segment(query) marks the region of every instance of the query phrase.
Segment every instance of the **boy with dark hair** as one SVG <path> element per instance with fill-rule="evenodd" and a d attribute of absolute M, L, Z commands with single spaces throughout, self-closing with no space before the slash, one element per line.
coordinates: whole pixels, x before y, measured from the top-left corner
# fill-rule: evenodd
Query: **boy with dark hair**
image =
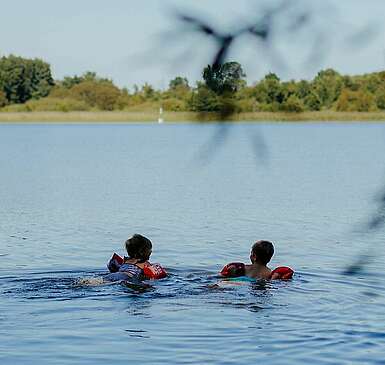
<path fill-rule="evenodd" d="M 158 264 L 152 264 L 148 261 L 152 252 L 152 244 L 149 239 L 139 234 L 135 234 L 125 241 L 125 246 L 128 256 L 122 257 L 114 253 L 107 266 L 111 274 L 107 275 L 105 279 L 112 281 L 122 281 L 131 280 L 138 281 L 148 279 L 160 279 L 166 277 L 167 275 L 166 271 Z"/>
<path fill-rule="evenodd" d="M 220 274 L 225 277 L 234 277 L 245 276 L 254 279 L 290 279 L 294 271 L 287 267 L 280 267 L 272 271 L 267 265 L 270 261 L 274 253 L 274 245 L 269 241 L 261 240 L 254 243 L 251 249 L 250 256 L 251 264 L 237 263 L 232 263 L 228 264 L 221 270 Z"/>
<path fill-rule="evenodd" d="M 127 259 L 132 258 L 137 259 L 137 263 L 143 263 L 149 260 L 150 256 L 152 252 L 152 245 L 151 241 L 147 238 L 139 234 L 134 234 L 131 238 L 127 239 L 125 243 L 125 247 L 128 255 Z"/>

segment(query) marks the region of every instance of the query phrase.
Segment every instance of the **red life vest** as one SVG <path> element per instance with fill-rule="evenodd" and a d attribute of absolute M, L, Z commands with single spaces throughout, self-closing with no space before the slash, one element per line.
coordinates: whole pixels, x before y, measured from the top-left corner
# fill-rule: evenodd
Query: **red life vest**
<path fill-rule="evenodd" d="M 161 265 L 157 263 L 152 263 L 154 264 L 146 264 L 143 269 L 144 275 L 146 278 L 151 279 L 161 279 L 166 277 L 167 275 L 167 273 Z"/>
<path fill-rule="evenodd" d="M 120 266 L 124 263 L 124 259 L 120 256 L 117 254 L 115 252 L 107 264 L 107 267 L 111 273 L 114 273 L 119 271 Z"/>
<path fill-rule="evenodd" d="M 270 278 L 274 280 L 275 279 L 288 280 L 292 278 L 294 274 L 294 272 L 291 268 L 283 266 L 282 267 L 278 267 L 272 271 L 271 276 Z"/>
<path fill-rule="evenodd" d="M 224 266 L 220 273 L 222 276 L 227 277 L 233 277 L 244 276 L 245 274 L 245 264 L 243 263 L 236 262 L 234 263 L 230 263 Z"/>

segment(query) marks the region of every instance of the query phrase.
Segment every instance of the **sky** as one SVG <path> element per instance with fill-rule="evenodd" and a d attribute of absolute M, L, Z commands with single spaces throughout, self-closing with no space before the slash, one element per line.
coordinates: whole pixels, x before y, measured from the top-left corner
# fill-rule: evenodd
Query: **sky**
<path fill-rule="evenodd" d="M 186 76 L 192 84 L 201 77 L 202 68 L 212 60 L 215 44 L 213 40 L 188 30 L 186 26 L 176 20 L 176 13 L 184 13 L 205 19 L 223 32 L 239 28 L 254 21 L 265 3 L 278 3 L 274 0 L 162 0 L 112 0 L 108 2 L 99 0 L 20 0 L 16 1 L 0 0 L 1 7 L 0 20 L 0 56 L 12 54 L 30 58 L 41 58 L 50 64 L 55 79 L 91 71 L 113 80 L 118 86 L 132 88 L 134 84 L 140 85 L 147 82 L 159 88 L 166 88 L 170 79 L 176 76 Z M 342 0 L 336 1 L 302 0 L 303 6 L 312 10 L 312 25 L 294 38 L 284 33 L 276 35 L 274 43 L 274 53 L 263 48 L 252 39 L 245 37 L 239 39 L 230 50 L 228 60 L 237 60 L 243 65 L 249 83 L 259 80 L 268 72 L 275 72 L 283 79 L 308 79 L 314 77 L 319 70 L 331 67 L 344 74 L 361 74 L 385 69 L 385 0 Z M 317 42 L 323 45 L 322 57 L 311 52 L 314 47 L 319 48 Z M 315 36 L 320 29 L 324 35 L 322 42 Z M 366 34 L 361 38 L 356 34 Z"/>

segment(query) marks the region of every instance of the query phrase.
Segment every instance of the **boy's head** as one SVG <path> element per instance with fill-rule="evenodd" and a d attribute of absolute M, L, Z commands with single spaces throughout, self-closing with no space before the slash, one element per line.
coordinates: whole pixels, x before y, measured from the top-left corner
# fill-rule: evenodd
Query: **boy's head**
<path fill-rule="evenodd" d="M 125 242 L 125 246 L 127 253 L 130 258 L 138 259 L 140 263 L 148 260 L 152 252 L 152 245 L 151 241 L 147 238 L 139 234 L 135 234 Z"/>
<path fill-rule="evenodd" d="M 272 243 L 269 241 L 261 240 L 254 243 L 251 249 L 250 258 L 251 262 L 261 264 L 266 266 L 267 264 L 271 259 L 274 253 L 274 247 Z"/>

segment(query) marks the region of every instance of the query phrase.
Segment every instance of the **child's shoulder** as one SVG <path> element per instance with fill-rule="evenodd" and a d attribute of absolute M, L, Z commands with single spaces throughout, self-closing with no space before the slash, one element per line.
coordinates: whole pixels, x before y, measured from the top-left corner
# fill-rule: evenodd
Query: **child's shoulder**
<path fill-rule="evenodd" d="M 246 276 L 256 279 L 261 279 L 270 280 L 272 271 L 266 266 L 258 265 L 245 265 L 245 270 Z"/>

